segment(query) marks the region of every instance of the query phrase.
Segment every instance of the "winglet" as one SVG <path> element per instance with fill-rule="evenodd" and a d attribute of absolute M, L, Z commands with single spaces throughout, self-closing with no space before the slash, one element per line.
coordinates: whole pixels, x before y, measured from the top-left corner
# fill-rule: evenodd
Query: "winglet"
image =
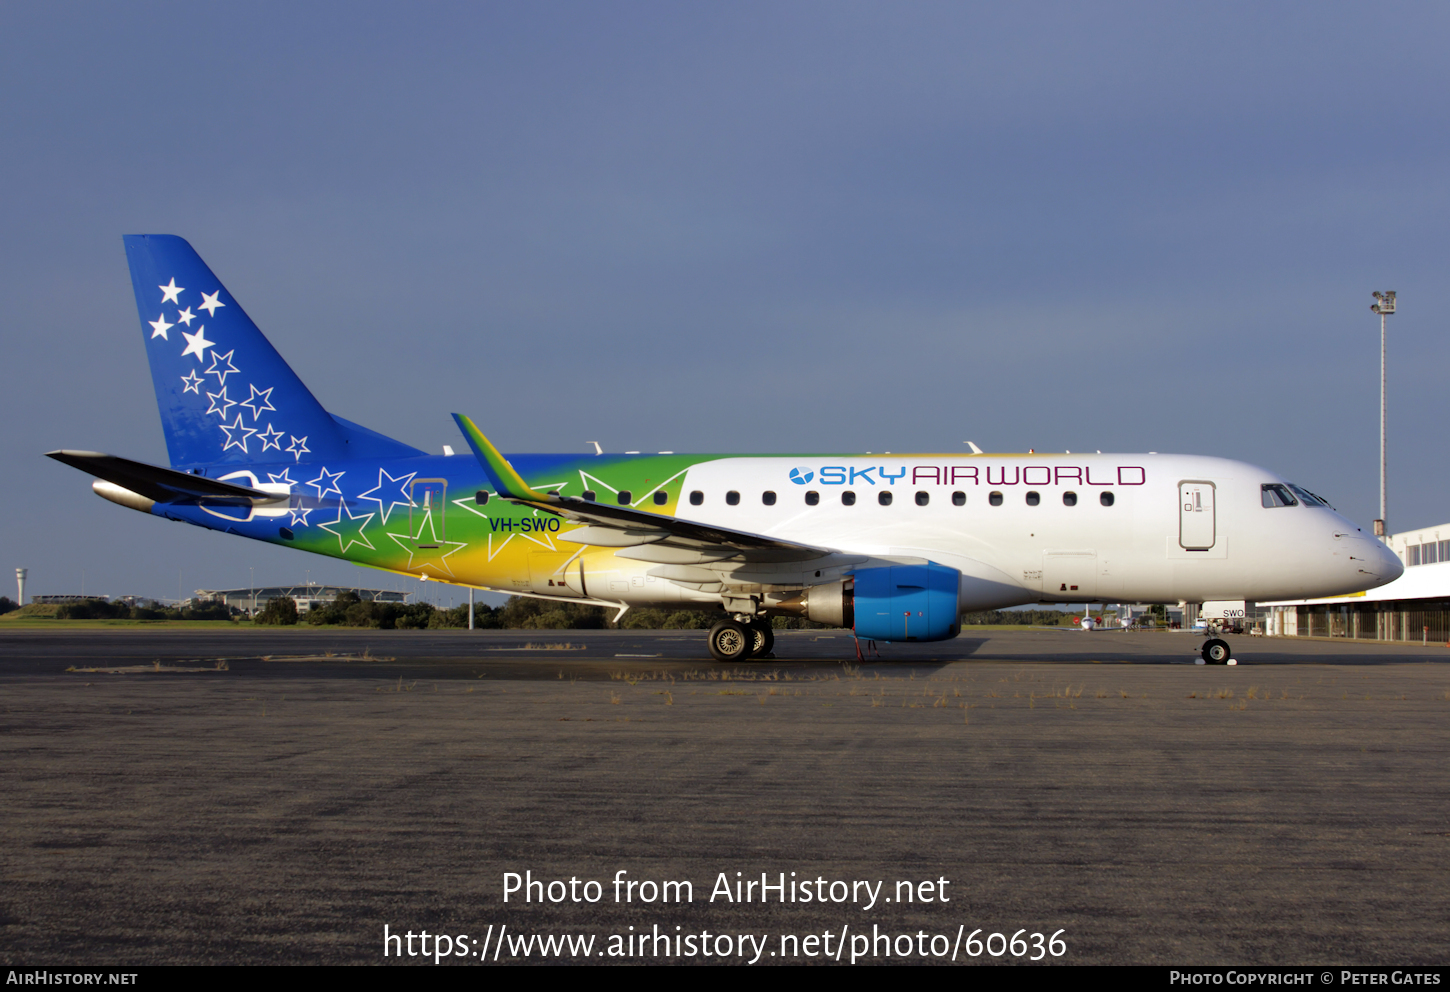
<path fill-rule="evenodd" d="M 454 413 L 454 418 L 500 497 L 550 503 L 550 497 L 529 487 L 510 464 L 467 416 Z"/>

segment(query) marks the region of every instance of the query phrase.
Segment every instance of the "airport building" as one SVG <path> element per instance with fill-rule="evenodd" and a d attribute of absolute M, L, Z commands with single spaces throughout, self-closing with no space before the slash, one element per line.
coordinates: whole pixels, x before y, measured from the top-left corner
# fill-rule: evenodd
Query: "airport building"
<path fill-rule="evenodd" d="M 1393 534 L 1385 540 L 1406 566 L 1403 576 L 1393 582 L 1367 591 L 1338 597 L 1259 604 L 1267 610 L 1265 632 L 1272 636 L 1300 636 L 1331 637 L 1450 644 L 1450 523 Z"/>
<path fill-rule="evenodd" d="M 391 590 L 344 587 L 316 584 L 247 588 L 223 590 L 196 590 L 193 602 L 220 602 L 249 614 L 253 609 L 262 610 L 273 598 L 290 597 L 295 601 L 299 613 L 306 613 L 316 605 L 323 605 L 333 602 L 341 593 L 354 593 L 363 601 L 406 603 L 410 593 Z"/>

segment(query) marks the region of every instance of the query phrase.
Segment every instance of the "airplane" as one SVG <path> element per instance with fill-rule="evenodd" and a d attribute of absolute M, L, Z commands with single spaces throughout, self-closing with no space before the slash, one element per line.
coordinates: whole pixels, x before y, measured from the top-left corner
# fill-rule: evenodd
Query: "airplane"
<path fill-rule="evenodd" d="M 472 453 L 433 455 L 327 412 L 186 240 L 172 235 L 130 235 L 123 238 L 171 466 L 165 468 L 97 452 L 62 450 L 47 454 L 94 476 L 93 490 L 105 499 L 152 515 L 431 581 L 545 599 L 616 607 L 706 611 L 718 617 L 705 641 L 720 662 L 746 661 L 772 652 L 771 617 L 796 616 L 851 630 L 858 641 L 927 642 L 957 637 L 963 613 L 1029 604 L 1303 599 L 1356 592 L 1388 583 L 1404 571 L 1398 557 L 1310 491 L 1262 468 L 1228 459 L 1167 454 L 973 453 L 774 455 L 589 453 L 503 455 L 466 415 L 453 415 Z M 1232 651 L 1212 635 L 1201 648 L 1204 663 L 1228 663 Z"/>

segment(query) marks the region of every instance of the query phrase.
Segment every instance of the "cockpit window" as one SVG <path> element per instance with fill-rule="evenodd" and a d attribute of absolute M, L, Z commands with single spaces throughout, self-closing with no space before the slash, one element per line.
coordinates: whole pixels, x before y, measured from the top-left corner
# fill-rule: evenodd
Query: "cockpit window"
<path fill-rule="evenodd" d="M 1321 506 L 1328 507 L 1332 509 L 1326 500 L 1299 486 L 1290 483 L 1289 488 L 1308 506 Z"/>
<path fill-rule="evenodd" d="M 1262 505 L 1266 508 L 1273 508 L 1299 505 L 1298 502 L 1290 492 L 1288 487 L 1280 484 L 1262 484 L 1261 490 Z"/>

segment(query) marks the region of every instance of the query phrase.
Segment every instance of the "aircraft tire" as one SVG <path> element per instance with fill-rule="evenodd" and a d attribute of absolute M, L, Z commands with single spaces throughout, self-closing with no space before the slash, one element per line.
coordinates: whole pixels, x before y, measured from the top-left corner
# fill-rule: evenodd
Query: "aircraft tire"
<path fill-rule="evenodd" d="M 754 632 L 733 620 L 725 620 L 713 625 L 708 634 L 707 641 L 710 652 L 715 659 L 722 662 L 736 662 L 744 660 L 750 655 L 755 643 Z"/>
<path fill-rule="evenodd" d="M 748 629 L 753 635 L 753 645 L 749 655 L 750 658 L 759 658 L 768 655 L 773 650 L 774 637 L 773 630 L 768 620 L 756 620 L 748 624 Z"/>
<path fill-rule="evenodd" d="M 1206 664 L 1226 664 L 1231 656 L 1231 649 L 1227 642 L 1218 638 L 1212 638 L 1203 645 L 1201 653 L 1203 659 Z"/>

